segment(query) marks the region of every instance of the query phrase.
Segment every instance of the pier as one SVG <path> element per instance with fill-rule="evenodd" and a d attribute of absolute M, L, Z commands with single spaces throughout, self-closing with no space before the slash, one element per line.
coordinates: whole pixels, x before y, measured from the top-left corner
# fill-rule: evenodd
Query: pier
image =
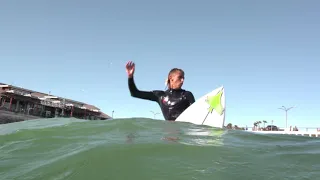
<path fill-rule="evenodd" d="M 111 119 L 111 117 L 104 113 L 98 108 L 92 105 L 77 101 L 48 94 L 35 91 L 23 88 L 2 83 L 0 83 L 0 120 L 4 118 L 9 119 L 14 116 L 19 119 L 23 120 L 33 118 L 31 117 L 38 118 L 69 117 L 73 117 L 81 119 L 96 120 L 102 120 Z"/>

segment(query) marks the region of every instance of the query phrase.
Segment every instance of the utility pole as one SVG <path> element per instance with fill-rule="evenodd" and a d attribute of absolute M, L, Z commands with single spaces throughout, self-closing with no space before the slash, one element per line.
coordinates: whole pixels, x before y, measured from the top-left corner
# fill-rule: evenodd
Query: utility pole
<path fill-rule="evenodd" d="M 155 120 L 155 116 L 160 113 L 156 112 L 158 113 L 156 113 L 152 111 L 149 112 L 153 113 L 154 117 Z"/>
<path fill-rule="evenodd" d="M 112 112 L 112 118 L 113 120 L 114 109 Z"/>
<path fill-rule="evenodd" d="M 287 108 L 284 106 L 280 107 L 282 108 L 277 108 L 283 110 L 284 110 L 286 114 L 286 129 L 287 127 L 287 112 L 291 109 L 295 107 L 295 106 L 288 108 Z"/>

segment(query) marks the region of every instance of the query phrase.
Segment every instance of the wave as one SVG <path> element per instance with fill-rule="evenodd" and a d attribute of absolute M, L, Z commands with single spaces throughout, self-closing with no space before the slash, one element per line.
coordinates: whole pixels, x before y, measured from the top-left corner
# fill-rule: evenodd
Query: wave
<path fill-rule="evenodd" d="M 291 135 L 279 135 L 257 134 L 239 130 L 220 129 L 180 122 L 174 122 L 162 121 L 144 118 L 134 118 L 99 121 L 92 121 L 64 118 L 40 119 L 1 125 L 0 146 L 0 176 L 4 179 L 118 179 L 228 179 L 310 179 L 318 177 L 320 165 L 318 161 L 320 154 L 319 146 L 320 142 L 318 138 L 304 137 Z"/>

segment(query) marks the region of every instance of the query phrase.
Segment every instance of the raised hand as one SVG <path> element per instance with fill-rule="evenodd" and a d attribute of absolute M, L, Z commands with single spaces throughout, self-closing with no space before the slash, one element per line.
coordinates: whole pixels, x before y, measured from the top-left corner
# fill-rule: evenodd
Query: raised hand
<path fill-rule="evenodd" d="M 133 76 L 135 69 L 135 63 L 131 61 L 128 61 L 126 65 L 126 71 L 128 75 L 128 77 L 133 77 Z"/>

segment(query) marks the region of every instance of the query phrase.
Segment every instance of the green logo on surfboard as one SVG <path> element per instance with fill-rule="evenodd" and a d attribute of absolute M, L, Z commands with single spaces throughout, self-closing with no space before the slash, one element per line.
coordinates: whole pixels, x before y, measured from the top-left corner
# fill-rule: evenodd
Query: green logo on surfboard
<path fill-rule="evenodd" d="M 209 105 L 210 106 L 208 110 L 211 114 L 214 109 L 219 115 L 222 115 L 224 111 L 224 109 L 221 103 L 221 98 L 223 93 L 222 88 L 216 95 L 210 96 L 207 97 L 206 101 Z"/>

